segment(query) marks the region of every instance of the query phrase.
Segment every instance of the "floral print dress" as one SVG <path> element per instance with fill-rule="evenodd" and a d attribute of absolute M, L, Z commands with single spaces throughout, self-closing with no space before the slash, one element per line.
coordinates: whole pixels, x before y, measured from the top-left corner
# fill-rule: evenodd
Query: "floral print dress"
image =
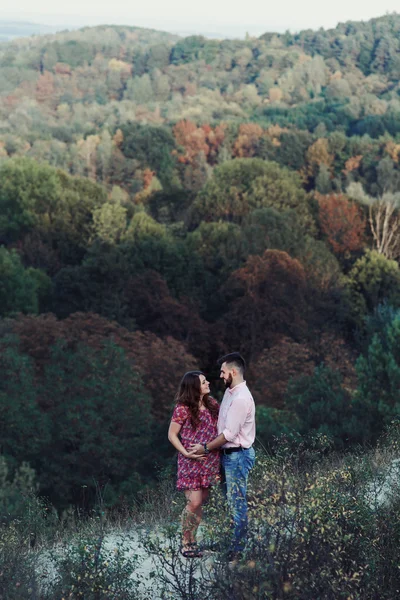
<path fill-rule="evenodd" d="M 200 461 L 184 457 L 180 452 L 178 455 L 178 465 L 177 490 L 199 490 L 202 488 L 207 488 L 214 484 L 219 480 L 220 470 L 220 453 L 218 449 L 210 452 L 204 460 Z M 185 405 L 177 404 L 172 415 L 172 421 L 182 425 L 179 434 L 183 446 L 187 449 L 194 444 L 204 444 L 217 437 L 217 427 L 218 415 L 214 418 L 208 409 L 201 410 L 199 414 L 200 422 L 197 429 L 192 428 L 189 409 Z M 218 404 L 213 398 L 212 401 L 219 408 Z"/>

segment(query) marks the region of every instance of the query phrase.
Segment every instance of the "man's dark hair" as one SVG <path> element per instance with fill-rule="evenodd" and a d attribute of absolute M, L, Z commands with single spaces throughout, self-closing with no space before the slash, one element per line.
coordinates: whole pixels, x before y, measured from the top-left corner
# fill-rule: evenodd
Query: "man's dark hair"
<path fill-rule="evenodd" d="M 239 352 L 234 352 L 226 355 L 222 357 L 218 360 L 218 366 L 222 366 L 223 363 L 227 363 L 227 365 L 234 366 L 240 371 L 243 376 L 245 371 L 246 365 L 244 359 Z"/>

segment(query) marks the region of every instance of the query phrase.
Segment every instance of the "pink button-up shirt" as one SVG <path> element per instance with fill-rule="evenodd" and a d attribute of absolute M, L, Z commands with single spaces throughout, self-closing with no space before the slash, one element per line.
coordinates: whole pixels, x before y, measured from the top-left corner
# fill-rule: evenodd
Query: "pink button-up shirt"
<path fill-rule="evenodd" d="M 256 433 L 255 420 L 255 406 L 253 398 L 247 386 L 245 381 L 233 387 L 226 389 L 220 408 L 218 423 L 218 434 L 223 433 L 228 442 L 221 447 L 225 448 L 239 446 L 245 448 L 249 448 L 254 442 Z"/>

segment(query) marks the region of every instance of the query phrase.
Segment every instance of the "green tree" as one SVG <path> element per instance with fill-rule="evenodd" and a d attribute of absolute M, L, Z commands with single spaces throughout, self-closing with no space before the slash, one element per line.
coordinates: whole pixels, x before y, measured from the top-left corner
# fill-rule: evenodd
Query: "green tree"
<path fill-rule="evenodd" d="M 120 202 L 108 202 L 93 211 L 93 221 L 94 237 L 111 244 L 119 243 L 126 230 L 127 224 L 127 209 L 122 206 Z"/>
<path fill-rule="evenodd" d="M 34 468 L 39 469 L 44 456 L 40 453 L 46 452 L 46 446 L 49 441 L 50 431 L 47 416 L 40 411 L 37 400 L 39 394 L 35 377 L 33 361 L 19 352 L 18 347 L 18 340 L 13 337 L 5 337 L 0 342 L 0 446 L 1 452 L 7 459 L 8 465 L 14 469 L 25 461 L 29 462 Z"/>
<path fill-rule="evenodd" d="M 55 212 L 60 210 L 61 185 L 55 169 L 45 164 L 40 164 L 26 158 L 19 158 L 10 160 L 0 165 L 0 239 L 6 242 L 14 241 L 29 230 L 38 225 L 40 221 L 48 221 L 51 225 Z"/>
<path fill-rule="evenodd" d="M 275 249 L 284 251 L 294 258 L 298 258 L 303 255 L 306 245 L 306 235 L 304 229 L 299 223 L 295 211 L 291 210 L 280 212 L 274 208 L 267 207 L 254 210 L 245 218 L 241 230 L 247 246 L 247 254 L 256 254 L 261 255 L 266 249 Z"/>
<path fill-rule="evenodd" d="M 359 327 L 362 328 L 365 317 L 370 314 L 382 303 L 386 301 L 392 306 L 396 308 L 400 307 L 400 270 L 397 262 L 386 258 L 381 254 L 375 251 L 367 251 L 364 256 L 357 260 L 350 272 L 347 279 L 347 287 L 349 294 L 348 300 L 352 317 Z"/>
<path fill-rule="evenodd" d="M 41 402 L 48 407 L 47 416 L 51 422 L 51 441 L 47 450 L 46 461 L 38 475 L 43 493 L 50 496 L 58 505 L 79 504 L 90 505 L 94 499 L 97 484 L 104 490 L 106 500 L 111 504 L 129 498 L 142 487 L 147 478 L 150 467 L 149 461 L 150 429 L 152 421 L 150 412 L 151 402 L 137 371 L 122 349 L 111 342 L 106 342 L 100 350 L 81 345 L 74 350 L 68 350 L 61 341 L 53 349 L 50 363 L 46 366 L 40 388 Z"/>
<path fill-rule="evenodd" d="M 298 175 L 286 169 L 280 167 L 277 163 L 269 162 L 256 158 L 243 158 L 226 162 L 215 168 L 212 177 L 200 193 L 194 205 L 195 216 L 196 220 L 215 220 L 222 219 L 240 223 L 247 214 L 252 210 L 263 207 L 271 207 L 281 211 L 292 209 L 296 211 L 300 222 L 313 230 L 314 226 L 307 197 L 303 189 Z"/>
<path fill-rule="evenodd" d="M 239 267 L 246 255 L 241 228 L 237 225 L 233 223 L 221 222 L 203 223 L 193 232 L 188 237 L 188 244 L 203 260 L 205 268 L 219 277 L 226 275 Z"/>
<path fill-rule="evenodd" d="M 138 104 L 146 104 L 153 99 L 153 90 L 149 74 L 146 73 L 140 77 L 135 77 L 128 81 L 126 89 L 124 93 L 124 98 L 132 101 Z"/>
<path fill-rule="evenodd" d="M 296 430 L 297 423 L 293 414 L 288 411 L 265 406 L 256 406 L 257 437 L 265 446 L 273 446 L 275 439 L 283 434 L 288 434 L 294 430 Z"/>
<path fill-rule="evenodd" d="M 189 63 L 199 58 L 201 54 L 203 47 L 205 46 L 206 40 L 203 36 L 189 36 L 181 40 L 176 43 L 172 50 L 171 55 L 171 63 L 176 64 Z"/>
<path fill-rule="evenodd" d="M 121 247 L 112 244 L 102 243 L 98 240 L 93 245 L 80 265 L 66 267 L 60 270 L 54 278 L 54 310 L 59 317 L 65 317 L 72 313 L 80 311 L 91 311 L 104 316 L 111 320 L 116 320 L 120 323 L 128 324 L 126 320 L 129 314 L 125 291 L 127 281 L 131 275 L 132 271 L 126 256 Z"/>
<path fill-rule="evenodd" d="M 49 292 L 51 285 L 50 279 L 41 271 L 36 269 L 30 268 L 25 269 L 16 250 L 8 251 L 5 247 L 0 247 L 0 316 L 6 316 L 16 312 L 33 313 L 37 313 L 39 309 L 39 300 Z"/>
<path fill-rule="evenodd" d="M 150 72 L 154 69 L 163 69 L 169 65 L 171 50 L 170 46 L 164 43 L 160 43 L 150 47 L 150 48 L 147 54 L 147 68 Z"/>
<path fill-rule="evenodd" d="M 285 399 L 285 407 L 296 415 L 300 433 L 314 433 L 326 435 L 333 439 L 337 447 L 342 447 L 351 439 L 355 432 L 353 431 L 351 399 L 349 394 L 343 387 L 340 373 L 322 365 L 316 367 L 313 375 L 309 376 L 304 375 L 289 382 Z"/>
<path fill-rule="evenodd" d="M 365 355 L 361 355 L 357 361 L 356 368 L 358 379 L 358 386 L 354 402 L 354 409 L 364 423 L 362 439 L 366 441 L 376 440 L 386 426 L 394 419 L 400 419 L 400 318 L 398 313 L 389 325 L 374 335 Z"/>
<path fill-rule="evenodd" d="M 124 236 L 123 235 L 125 241 L 136 242 L 147 237 L 161 238 L 166 236 L 167 232 L 165 226 L 156 221 L 144 211 L 140 211 L 135 214 L 131 220 Z"/>
<path fill-rule="evenodd" d="M 143 125 L 136 123 L 128 123 L 120 128 L 123 134 L 122 151 L 127 158 L 132 158 L 141 162 L 144 166 L 148 166 L 155 171 L 163 186 L 169 187 L 173 169 L 176 162 L 171 152 L 175 149 L 175 141 L 171 132 L 165 128 L 154 126 Z"/>
<path fill-rule="evenodd" d="M 7 243 L 17 240 L 31 231 L 36 231 L 40 238 L 59 250 L 61 255 L 66 261 L 73 260 L 73 255 L 77 250 L 88 247 L 93 231 L 93 211 L 106 202 L 107 196 L 105 189 L 93 182 L 84 178 L 72 177 L 63 171 L 27 158 L 16 158 L 5 162 L 0 167 L 0 239 Z"/>

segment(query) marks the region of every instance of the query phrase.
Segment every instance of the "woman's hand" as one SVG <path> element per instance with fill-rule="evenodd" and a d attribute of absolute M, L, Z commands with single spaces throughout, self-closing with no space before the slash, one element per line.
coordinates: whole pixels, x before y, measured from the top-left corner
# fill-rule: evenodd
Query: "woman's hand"
<path fill-rule="evenodd" d="M 200 456 L 204 457 L 205 456 L 205 452 L 204 447 L 202 444 L 195 444 L 189 447 L 189 457 L 191 458 L 195 456 Z"/>
<path fill-rule="evenodd" d="M 189 453 L 186 449 L 184 453 L 182 451 L 183 456 L 186 458 L 187 458 L 195 460 L 199 460 L 201 461 L 205 459 L 207 457 L 204 455 L 200 455 L 193 453 Z"/>

